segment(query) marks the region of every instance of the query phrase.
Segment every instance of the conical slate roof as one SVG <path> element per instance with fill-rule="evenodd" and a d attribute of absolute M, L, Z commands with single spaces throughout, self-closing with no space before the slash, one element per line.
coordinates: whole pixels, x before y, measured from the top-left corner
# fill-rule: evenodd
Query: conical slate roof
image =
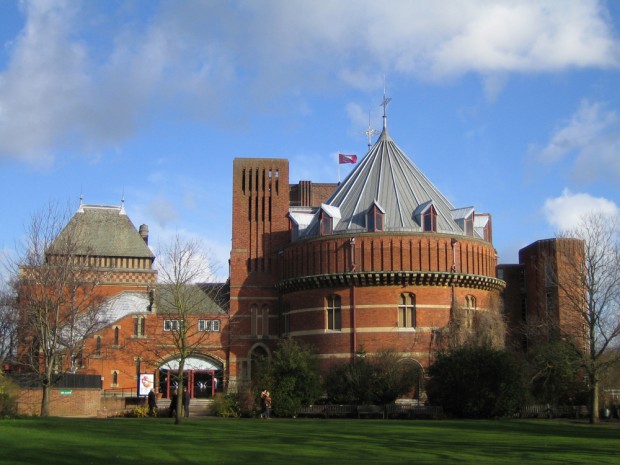
<path fill-rule="evenodd" d="M 333 218 L 333 234 L 362 232 L 367 231 L 367 214 L 374 203 L 384 215 L 384 232 L 423 232 L 421 215 L 432 206 L 436 212 L 436 232 L 464 235 L 464 219 L 474 215 L 474 207 L 455 208 L 394 142 L 385 126 L 379 138 L 359 164 L 339 186 L 329 199 L 317 210 L 313 212 L 311 221 L 308 212 L 291 210 L 290 216 L 299 228 L 298 238 L 315 236 L 319 234 L 319 219 L 321 211 Z"/>

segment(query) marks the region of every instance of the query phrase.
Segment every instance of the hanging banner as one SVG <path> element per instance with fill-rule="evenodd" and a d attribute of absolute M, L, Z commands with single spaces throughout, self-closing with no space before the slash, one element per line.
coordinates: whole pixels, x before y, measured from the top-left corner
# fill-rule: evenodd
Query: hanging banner
<path fill-rule="evenodd" d="M 150 390 L 154 388 L 154 374 L 150 373 L 140 373 L 139 392 L 139 396 L 147 396 Z"/>

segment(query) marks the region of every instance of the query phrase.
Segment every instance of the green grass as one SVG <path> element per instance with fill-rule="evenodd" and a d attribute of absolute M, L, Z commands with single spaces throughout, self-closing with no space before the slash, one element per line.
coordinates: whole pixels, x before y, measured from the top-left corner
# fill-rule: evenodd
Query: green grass
<path fill-rule="evenodd" d="M 564 421 L 450 421 L 277 419 L 269 420 L 199 418 L 175 425 L 168 419 L 102 419 L 28 418 L 13 420 L 0 420 L 0 464 L 73 464 L 77 465 L 146 464 L 280 464 L 293 465 L 316 464 L 327 465 L 350 464 L 443 464 L 620 464 L 620 423 L 595 425 Z"/>

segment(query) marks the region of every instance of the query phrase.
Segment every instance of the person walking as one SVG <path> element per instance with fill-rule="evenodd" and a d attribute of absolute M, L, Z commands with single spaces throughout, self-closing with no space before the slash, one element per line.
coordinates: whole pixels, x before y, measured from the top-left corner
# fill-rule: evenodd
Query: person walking
<path fill-rule="evenodd" d="M 183 389 L 183 394 L 182 401 L 183 405 L 184 415 L 186 418 L 189 417 L 190 394 L 186 386 Z"/>

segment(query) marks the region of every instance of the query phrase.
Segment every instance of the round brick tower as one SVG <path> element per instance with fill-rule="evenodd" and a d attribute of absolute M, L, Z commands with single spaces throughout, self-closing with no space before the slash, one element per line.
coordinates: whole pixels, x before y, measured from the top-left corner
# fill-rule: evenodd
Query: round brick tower
<path fill-rule="evenodd" d="M 280 291 L 284 334 L 307 341 L 318 349 L 324 368 L 335 361 L 350 360 L 360 353 L 371 353 L 384 349 L 393 349 L 424 367 L 428 366 L 437 347 L 436 332 L 447 325 L 455 308 L 465 309 L 469 312 L 499 312 L 499 295 L 506 283 L 496 278 L 496 252 L 491 241 L 491 215 L 477 213 L 473 207 L 455 208 L 431 183 L 394 143 L 384 126 L 381 136 L 359 164 L 326 202 L 315 208 L 290 208 L 292 241 L 281 253 L 281 277 L 276 287 Z"/>

